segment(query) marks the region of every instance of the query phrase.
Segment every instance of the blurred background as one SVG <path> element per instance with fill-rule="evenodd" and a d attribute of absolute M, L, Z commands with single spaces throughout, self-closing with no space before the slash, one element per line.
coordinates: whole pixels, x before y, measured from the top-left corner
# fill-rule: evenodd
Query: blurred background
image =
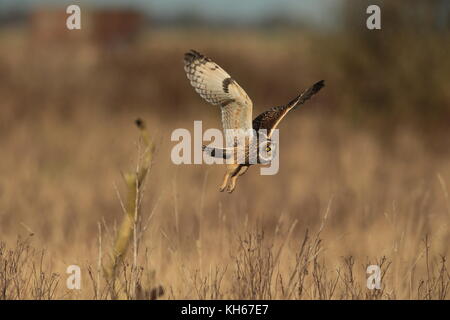
<path fill-rule="evenodd" d="M 63 272 L 65 263 L 85 263 L 96 256 L 97 222 L 111 225 L 121 218 L 120 203 L 116 195 L 116 187 L 123 193 L 121 172 L 135 166 L 137 133 L 132 123 L 138 116 L 147 121 L 149 129 L 157 144 L 157 155 L 145 194 L 147 211 L 159 203 L 146 243 L 155 255 L 152 267 L 165 279 L 174 280 L 172 297 L 194 297 L 175 267 L 167 267 L 175 260 L 195 267 L 223 260 L 220 252 L 229 251 L 239 230 L 259 226 L 276 239 L 277 220 L 285 232 L 295 219 L 299 221 L 295 235 L 301 237 L 306 228 L 318 228 L 323 213 L 332 199 L 331 229 L 322 235 L 329 240 L 328 259 L 334 263 L 347 254 L 362 258 L 388 255 L 394 262 L 391 286 L 402 297 L 414 297 L 417 288 L 398 278 L 421 252 L 422 240 L 426 234 L 433 234 L 436 256 L 448 254 L 450 206 L 447 189 L 450 182 L 450 0 L 367 1 L 345 0 L 271 0 L 221 1 L 180 0 L 90 1 L 0 0 L 0 241 L 13 242 L 19 234 L 33 230 L 35 246 L 46 247 L 57 272 Z M 170 133 L 177 128 L 193 129 L 193 120 L 204 120 L 203 128 L 220 127 L 219 111 L 202 100 L 190 86 L 183 70 L 183 53 L 195 49 L 212 58 L 237 80 L 253 100 L 255 116 L 270 107 L 286 103 L 312 83 L 325 78 L 326 87 L 310 102 L 287 118 L 280 128 L 281 145 L 280 172 L 275 176 L 260 176 L 255 167 L 239 180 L 234 195 L 218 193 L 223 169 L 219 166 L 175 166 L 170 161 Z M 66 30 L 66 7 L 71 4 L 80 5 L 82 30 Z M 381 7 L 381 30 L 368 30 L 366 7 L 375 3 Z M 202 253 L 197 249 L 200 239 L 204 244 Z"/>
<path fill-rule="evenodd" d="M 394 130 L 401 124 L 415 125 L 423 136 L 447 126 L 449 117 L 448 68 L 448 42 L 450 5 L 448 0 L 412 1 L 407 6 L 401 1 L 392 4 L 381 1 L 321 0 L 245 1 L 151 1 L 75 1 L 82 7 L 82 30 L 70 31 L 65 28 L 66 8 L 71 1 L 21 1 L 3 0 L 0 4 L 0 22 L 2 38 L 2 58 L 1 62 L 3 107 L 2 127 L 8 124 L 10 117 L 41 116 L 49 108 L 57 114 L 64 115 L 80 109 L 97 110 L 106 109 L 110 112 L 136 111 L 155 109 L 159 118 L 168 115 L 172 118 L 191 110 L 190 106 L 199 102 L 182 78 L 181 56 L 184 51 L 195 48 L 212 56 L 235 73 L 259 105 L 277 104 L 318 78 L 326 78 L 330 85 L 323 109 L 328 117 L 336 115 L 358 125 L 383 124 L 383 130 Z M 371 31 L 366 28 L 366 8 L 370 3 L 382 6 L 382 31 Z M 276 81 L 277 77 L 283 77 L 286 81 Z"/>

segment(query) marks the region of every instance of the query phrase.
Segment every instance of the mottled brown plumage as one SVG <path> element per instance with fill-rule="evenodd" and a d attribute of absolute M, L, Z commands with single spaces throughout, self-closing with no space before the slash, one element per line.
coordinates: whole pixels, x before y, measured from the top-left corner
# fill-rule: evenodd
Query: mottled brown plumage
<path fill-rule="evenodd" d="M 253 128 L 257 131 L 261 129 L 266 129 L 268 132 L 268 136 L 270 137 L 273 131 L 277 127 L 280 122 L 286 115 L 290 111 L 296 108 L 300 105 L 304 103 L 308 100 L 324 86 L 324 80 L 321 80 L 306 90 L 287 104 L 283 106 L 274 107 L 258 115 L 253 121 Z"/>
<path fill-rule="evenodd" d="M 209 58 L 196 51 L 192 50 L 184 55 L 184 68 L 192 86 L 205 100 L 214 105 L 219 105 L 221 109 L 223 128 L 227 136 L 232 130 L 241 130 L 243 139 L 237 141 L 246 141 L 245 145 L 236 145 L 236 139 L 232 139 L 232 143 L 224 149 L 204 146 L 202 150 L 213 157 L 228 159 L 232 157 L 236 163 L 227 163 L 227 171 L 219 191 L 227 190 L 230 194 L 234 190 L 237 177 L 243 175 L 250 165 L 255 163 L 249 161 L 251 152 L 256 150 L 258 156 L 257 163 L 266 163 L 260 159 L 259 146 L 260 137 L 257 130 L 266 129 L 268 142 L 264 145 L 267 152 L 271 154 L 270 139 L 274 131 L 285 116 L 292 110 L 304 103 L 320 90 L 325 85 L 323 80 L 316 83 L 287 104 L 282 106 L 274 107 L 260 114 L 252 122 L 252 113 L 253 103 L 246 93 L 229 74 Z M 244 147 L 244 161 L 236 164 L 238 150 L 242 150 Z M 253 133 L 252 129 L 256 130 L 256 137 Z"/>

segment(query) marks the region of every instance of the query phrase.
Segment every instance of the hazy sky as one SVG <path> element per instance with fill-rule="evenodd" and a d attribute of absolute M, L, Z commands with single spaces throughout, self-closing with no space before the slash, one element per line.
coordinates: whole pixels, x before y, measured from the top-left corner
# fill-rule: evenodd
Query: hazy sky
<path fill-rule="evenodd" d="M 274 13 L 282 13 L 288 16 L 292 19 L 300 19 L 305 22 L 323 25 L 326 24 L 332 24 L 336 18 L 336 8 L 340 2 L 339 0 L 0 0 L 0 10 L 6 10 L 12 8 L 27 8 L 44 4 L 52 3 L 63 4 L 76 4 L 90 6 L 119 6 L 136 7 L 145 10 L 154 15 L 165 17 L 175 16 L 183 12 L 189 11 L 211 19 L 230 20 L 243 22 L 248 21 L 254 21 Z"/>

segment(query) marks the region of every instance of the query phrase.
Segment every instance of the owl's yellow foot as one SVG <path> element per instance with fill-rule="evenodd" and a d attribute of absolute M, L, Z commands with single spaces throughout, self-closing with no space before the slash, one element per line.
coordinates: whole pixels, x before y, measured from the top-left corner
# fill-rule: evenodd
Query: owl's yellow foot
<path fill-rule="evenodd" d="M 227 187 L 230 175 L 229 173 L 226 173 L 224 177 L 222 185 L 221 185 L 219 190 L 221 191 L 219 192 L 223 192 Z"/>
<path fill-rule="evenodd" d="M 232 193 L 234 190 L 236 186 L 236 184 L 237 176 L 233 176 L 230 180 L 230 182 L 228 186 L 227 191 L 228 193 Z"/>

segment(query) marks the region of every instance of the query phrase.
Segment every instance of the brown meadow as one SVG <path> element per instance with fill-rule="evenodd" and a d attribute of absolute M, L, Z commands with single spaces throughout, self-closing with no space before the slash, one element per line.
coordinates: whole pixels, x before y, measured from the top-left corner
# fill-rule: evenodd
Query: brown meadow
<path fill-rule="evenodd" d="M 0 299 L 105 299 L 110 298 L 227 299 L 448 299 L 450 286 L 448 267 L 450 236 L 450 159 L 447 136 L 449 97 L 442 80 L 448 80 L 448 59 L 425 80 L 412 73 L 426 64 L 422 56 L 433 51 L 432 62 L 444 55 L 435 46 L 409 55 L 409 66 L 398 65 L 399 58 L 387 55 L 389 77 L 379 71 L 377 55 L 354 42 L 349 50 L 343 45 L 331 52 L 324 37 L 296 33 L 223 32 L 221 38 L 205 31 L 156 31 L 145 33 L 133 48 L 108 54 L 84 44 L 70 51 L 63 48 L 30 48 L 22 31 L 3 31 L 0 47 L 1 101 L 0 138 Z M 280 127 L 280 172 L 275 176 L 260 176 L 258 167 L 252 167 L 231 195 L 218 192 L 223 169 L 219 166 L 172 164 L 170 134 L 176 128 L 193 129 L 193 120 L 204 120 L 203 128 L 220 127 L 218 110 L 202 101 L 189 86 L 182 67 L 182 53 L 192 48 L 202 51 L 224 67 L 253 98 L 256 114 L 268 107 L 284 103 L 315 81 L 325 78 L 327 86 L 310 102 L 292 114 Z M 122 206 L 128 190 L 122 173 L 135 171 L 144 151 L 133 121 L 143 117 L 155 146 L 152 165 L 142 188 L 141 217 L 137 224 L 136 236 L 118 270 L 117 297 L 112 296 L 101 266 L 108 261 L 116 234 L 124 215 Z M 382 290 L 368 290 L 366 266 L 377 263 L 382 269 Z M 82 272 L 81 290 L 66 289 L 66 267 L 79 264 Z M 426 107 L 442 112 L 435 118 L 416 111 Z M 424 101 L 423 92 L 410 86 L 426 87 L 432 102 Z M 404 37 L 404 46 L 417 46 L 411 39 Z M 378 112 L 371 107 L 378 102 L 382 106 Z"/>

